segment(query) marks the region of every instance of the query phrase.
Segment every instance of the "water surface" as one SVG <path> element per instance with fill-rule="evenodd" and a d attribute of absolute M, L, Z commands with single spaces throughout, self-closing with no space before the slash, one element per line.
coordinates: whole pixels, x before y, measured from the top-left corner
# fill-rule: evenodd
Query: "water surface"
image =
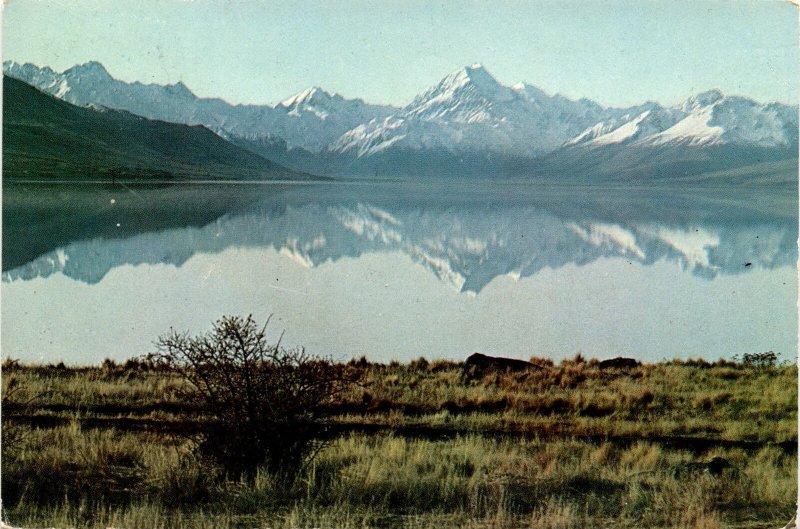
<path fill-rule="evenodd" d="M 746 352 L 773 350 L 786 356 L 796 354 L 797 193 L 775 191 L 736 193 L 709 189 L 645 190 L 610 188 L 545 188 L 515 184 L 335 183 L 318 185 L 128 186 L 5 185 L 3 218 L 3 355 L 26 360 L 89 363 L 108 357 L 120 359 L 152 350 L 152 340 L 171 327 L 200 332 L 222 314 L 273 315 L 273 335 L 285 330 L 285 343 L 303 345 L 311 352 L 343 358 L 365 355 L 376 360 L 447 357 L 460 359 L 475 351 L 526 358 L 532 355 L 560 358 L 580 352 L 588 356 L 627 355 L 649 360 L 690 356 L 716 359 Z"/>

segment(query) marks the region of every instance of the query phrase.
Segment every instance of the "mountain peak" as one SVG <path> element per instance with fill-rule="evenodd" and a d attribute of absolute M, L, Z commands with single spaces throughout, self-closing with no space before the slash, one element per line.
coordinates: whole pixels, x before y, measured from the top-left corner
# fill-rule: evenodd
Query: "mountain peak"
<path fill-rule="evenodd" d="M 21 63 L 14 60 L 7 60 L 3 62 L 3 72 L 7 74 L 12 74 L 23 72 L 23 71 L 32 74 L 43 73 L 49 75 L 56 73 L 48 66 L 40 67 L 29 62 Z"/>
<path fill-rule="evenodd" d="M 701 99 L 711 101 L 716 101 L 724 97 L 724 95 L 721 90 L 714 88 L 716 89 L 711 89 L 701 93 L 696 96 L 697 99 Z"/>
<path fill-rule="evenodd" d="M 502 86 L 480 63 L 474 63 L 471 65 L 465 66 L 444 79 L 451 82 L 450 84 L 458 84 L 463 85 L 469 83 L 474 85 L 480 89 L 487 89 L 493 91 Z"/>
<path fill-rule="evenodd" d="M 304 104 L 308 104 L 313 102 L 320 103 L 329 100 L 334 96 L 326 91 L 318 87 L 310 87 L 280 102 L 279 105 L 285 107 L 291 107 Z"/>
<path fill-rule="evenodd" d="M 471 76 L 473 75 L 484 76 L 491 76 L 484 66 L 480 63 L 474 63 L 464 67 L 460 70 Z"/>
<path fill-rule="evenodd" d="M 517 92 L 524 95 L 528 100 L 537 101 L 548 99 L 552 99 L 552 97 L 543 90 L 536 86 L 523 82 L 519 82 L 511 85 L 511 88 Z"/>
<path fill-rule="evenodd" d="M 474 63 L 449 74 L 436 85 L 430 88 L 421 94 L 411 103 L 410 107 L 417 107 L 431 103 L 438 102 L 462 100 L 464 97 L 471 98 L 477 97 L 484 100 L 495 101 L 505 101 L 514 97 L 514 91 L 499 83 L 480 63 Z"/>
<path fill-rule="evenodd" d="M 681 109 L 686 112 L 690 112 L 699 108 L 713 104 L 721 100 L 726 96 L 718 89 L 712 89 L 703 92 L 691 97 L 684 102 Z"/>
<path fill-rule="evenodd" d="M 170 92 L 174 94 L 183 96 L 194 97 L 193 93 L 182 81 L 178 81 L 178 82 L 174 84 L 166 85 L 165 88 Z"/>
<path fill-rule="evenodd" d="M 89 62 L 74 66 L 63 72 L 66 75 L 89 76 L 98 77 L 106 77 L 111 78 L 111 77 L 107 70 L 100 62 L 94 61 L 87 61 Z"/>

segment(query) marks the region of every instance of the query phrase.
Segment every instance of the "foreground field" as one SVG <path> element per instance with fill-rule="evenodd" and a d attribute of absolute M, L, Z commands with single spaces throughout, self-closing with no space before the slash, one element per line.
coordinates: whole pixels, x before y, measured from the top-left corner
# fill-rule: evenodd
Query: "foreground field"
<path fill-rule="evenodd" d="M 280 479 L 261 468 L 248 478 L 232 479 L 213 462 L 196 456 L 188 436 L 203 410 L 188 409 L 177 397 L 183 381 L 138 363 L 88 368 L 5 366 L 3 495 L 6 518 L 14 524 L 29 527 L 529 527 L 555 528 L 616 527 L 781 527 L 794 513 L 797 494 L 797 391 L 795 366 L 763 367 L 730 362 L 669 362 L 621 370 L 601 370 L 596 363 L 578 358 L 556 366 L 538 359 L 543 369 L 527 373 L 493 374 L 467 382 L 459 364 L 417 361 L 407 365 L 354 362 L 352 367 L 363 370 L 362 383 L 329 409 L 328 432 L 316 458 L 292 480 Z"/>

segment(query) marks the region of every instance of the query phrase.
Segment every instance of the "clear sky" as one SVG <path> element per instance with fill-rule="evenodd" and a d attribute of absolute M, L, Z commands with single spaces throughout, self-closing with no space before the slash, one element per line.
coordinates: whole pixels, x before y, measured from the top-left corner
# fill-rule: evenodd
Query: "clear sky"
<path fill-rule="evenodd" d="M 312 85 L 375 103 L 402 104 L 449 72 L 479 61 L 504 84 L 523 81 L 572 97 L 587 97 L 608 105 L 630 105 L 650 99 L 671 105 L 697 92 L 716 87 L 727 93 L 746 95 L 762 101 L 798 102 L 798 8 L 783 0 L 715 1 L 638 0 L 618 1 L 578 1 L 360 0 L 256 1 L 218 0 L 139 0 L 128 2 L 105 0 L 8 0 L 3 15 L 3 58 L 49 66 L 59 71 L 86 60 L 100 60 L 115 77 L 130 81 L 166 83 L 182 81 L 200 96 L 219 96 L 233 102 L 273 103 Z"/>

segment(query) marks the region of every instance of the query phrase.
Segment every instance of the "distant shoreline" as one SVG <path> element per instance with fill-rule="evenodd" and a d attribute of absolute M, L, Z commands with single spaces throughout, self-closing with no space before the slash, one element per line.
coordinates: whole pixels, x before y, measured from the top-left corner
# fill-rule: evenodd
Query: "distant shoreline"
<path fill-rule="evenodd" d="M 275 184 L 286 185 L 310 185 L 324 183 L 329 184 L 338 182 L 331 179 L 309 180 L 176 180 L 117 180 L 113 182 L 106 180 L 87 180 L 57 179 L 53 180 L 47 179 L 17 179 L 4 179 L 2 184 L 69 184 L 92 185 L 271 185 Z"/>
<path fill-rule="evenodd" d="M 473 178 L 459 179 L 446 178 L 430 179 L 374 178 L 320 177 L 320 179 L 274 180 L 151 180 L 142 179 L 110 181 L 106 180 L 44 179 L 29 179 L 3 178 L 2 185 L 39 185 L 136 186 L 254 186 L 285 185 L 302 186 L 325 185 L 401 185 L 447 187 L 455 187 L 479 184 L 498 187 L 511 186 L 537 187 L 543 190 L 573 190 L 616 191 L 625 190 L 639 192 L 669 192 L 724 191 L 729 194 L 744 192 L 772 191 L 793 186 L 785 184 L 758 184 L 742 186 L 733 186 L 720 183 L 712 184 L 694 183 L 662 183 L 651 185 L 637 184 L 639 185 L 607 183 L 564 183 L 529 180 L 503 179 L 494 180 Z"/>

